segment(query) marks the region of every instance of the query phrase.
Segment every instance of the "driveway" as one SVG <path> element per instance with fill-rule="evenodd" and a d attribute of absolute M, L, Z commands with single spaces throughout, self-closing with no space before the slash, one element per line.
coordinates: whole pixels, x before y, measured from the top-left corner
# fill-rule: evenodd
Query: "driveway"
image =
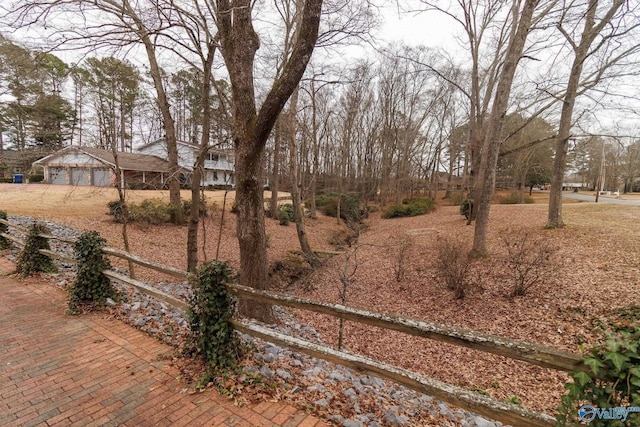
<path fill-rule="evenodd" d="M 0 258 L 0 395 L 0 426 L 230 426 L 245 427 L 264 426 L 313 427 L 328 426 L 324 422 L 283 402 L 268 402 L 240 407 L 212 390 L 191 394 L 178 379 L 178 369 L 170 363 L 174 349 L 132 327 L 99 314 L 75 316 L 66 315 L 66 293 L 47 282 L 29 278 L 21 282 L 5 275 L 14 268 L 5 259 Z"/>
<path fill-rule="evenodd" d="M 597 203 L 620 205 L 631 206 L 640 206 L 640 200 L 625 200 L 622 195 L 621 198 L 617 198 L 614 196 L 604 196 L 600 195 Z M 576 200 L 590 202 L 595 202 L 595 196 L 592 192 L 586 193 L 563 192 L 563 198 Z"/>

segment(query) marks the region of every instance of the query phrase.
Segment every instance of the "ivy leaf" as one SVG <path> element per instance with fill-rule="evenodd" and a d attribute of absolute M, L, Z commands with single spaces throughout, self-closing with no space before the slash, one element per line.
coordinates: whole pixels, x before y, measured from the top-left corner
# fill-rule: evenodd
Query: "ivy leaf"
<path fill-rule="evenodd" d="M 585 385 L 592 381 L 592 378 L 585 372 L 580 371 L 572 375 L 572 376 L 577 383 L 580 387 L 584 388 Z"/>
<path fill-rule="evenodd" d="M 608 352 L 605 356 L 605 360 L 607 360 L 611 361 L 618 372 L 623 370 L 623 367 L 625 363 L 629 360 L 629 357 L 621 353 L 611 351 L 613 352 Z"/>
<path fill-rule="evenodd" d="M 600 370 L 604 365 L 605 364 L 598 359 L 592 357 L 588 357 L 584 359 L 583 363 L 589 367 L 593 373 L 594 375 L 598 376 Z"/>

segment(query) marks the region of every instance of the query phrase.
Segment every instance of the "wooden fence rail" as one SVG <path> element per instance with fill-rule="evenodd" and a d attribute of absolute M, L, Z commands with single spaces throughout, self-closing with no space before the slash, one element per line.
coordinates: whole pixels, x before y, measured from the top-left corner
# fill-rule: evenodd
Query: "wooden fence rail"
<path fill-rule="evenodd" d="M 531 343 L 522 342 L 467 329 L 358 309 L 342 305 L 320 302 L 251 288 L 235 284 L 228 284 L 227 289 L 239 297 L 261 302 L 317 312 L 347 320 L 430 339 L 510 358 L 543 367 L 567 372 L 584 369 L 581 355 Z M 279 333 L 268 328 L 234 319 L 230 322 L 238 331 L 282 345 L 290 347 L 307 354 L 351 367 L 357 370 L 387 379 L 459 407 L 514 426 L 556 426 L 554 417 L 500 401 L 405 370 L 363 357 Z M 185 310 L 189 307 L 186 302 L 135 279 L 112 270 L 107 270 L 103 273 L 111 279 L 130 285 L 178 308 Z M 117 249 L 104 247 L 105 254 L 125 259 L 151 269 L 183 279 L 189 276 L 187 272 L 150 261 Z M 73 258 L 53 251 L 40 250 L 45 255 L 68 262 L 75 263 Z M 0 235 L 23 247 L 23 241 L 5 233 Z M 0 223 L 26 231 L 24 227 L 18 227 L 0 218 Z M 42 236 L 66 241 L 53 236 Z"/>

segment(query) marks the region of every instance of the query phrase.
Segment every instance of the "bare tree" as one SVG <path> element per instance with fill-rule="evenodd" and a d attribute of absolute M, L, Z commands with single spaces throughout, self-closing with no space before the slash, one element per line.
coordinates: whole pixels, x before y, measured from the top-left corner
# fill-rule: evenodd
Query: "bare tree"
<path fill-rule="evenodd" d="M 502 142 L 502 133 L 508 106 L 511 89 L 517 66 L 522 56 L 526 40 L 532 23 L 535 19 L 534 14 L 540 0 L 525 0 L 521 8 L 521 1 L 514 1 L 511 10 L 512 27 L 510 31 L 509 44 L 506 51 L 494 97 L 482 148 L 480 167 L 475 186 L 477 212 L 472 252 L 474 256 L 485 256 L 487 252 L 487 237 L 490 207 L 495 187 L 495 174 L 500 146 Z"/>
<path fill-rule="evenodd" d="M 617 13 L 626 2 L 622 0 L 614 0 L 604 11 L 599 7 L 601 2 L 597 0 L 589 0 L 582 9 L 583 4 L 571 7 L 563 11 L 557 24 L 557 28 L 566 40 L 572 51 L 573 61 L 570 70 L 565 93 L 562 99 L 562 106 L 558 134 L 557 136 L 547 223 L 547 227 L 555 228 L 564 226 L 562 215 L 562 187 L 566 165 L 566 159 L 573 120 L 573 113 L 577 97 L 596 85 L 603 78 L 605 71 L 638 49 L 637 43 L 632 48 L 605 57 L 604 61 L 599 61 L 595 71 L 590 72 L 586 80 L 582 75 L 587 59 L 594 56 L 598 51 L 610 49 L 617 35 L 626 35 L 639 25 L 637 21 L 627 26 L 622 16 Z M 575 26 L 580 24 L 571 21 L 570 15 L 574 7 L 579 7 L 578 16 L 583 25 L 579 41 L 575 37 Z M 614 24 L 616 18 L 621 21 Z"/>
<path fill-rule="evenodd" d="M 302 7 L 302 16 L 299 22 L 298 35 L 289 55 L 283 63 L 282 73 L 277 77 L 259 109 L 256 104 L 255 92 L 254 63 L 259 41 L 253 25 L 252 2 L 248 0 L 240 0 L 232 3 L 228 0 L 216 0 L 214 4 L 222 54 L 230 76 L 233 105 L 233 136 L 236 153 L 236 177 L 238 216 L 237 234 L 240 250 L 240 282 L 244 285 L 264 290 L 267 285 L 267 262 L 263 199 L 265 144 L 278 117 L 302 77 L 317 40 L 322 6 L 322 0 L 304 0 Z M 275 319 L 269 305 L 250 304 L 245 302 L 239 307 L 244 314 L 269 323 Z"/>

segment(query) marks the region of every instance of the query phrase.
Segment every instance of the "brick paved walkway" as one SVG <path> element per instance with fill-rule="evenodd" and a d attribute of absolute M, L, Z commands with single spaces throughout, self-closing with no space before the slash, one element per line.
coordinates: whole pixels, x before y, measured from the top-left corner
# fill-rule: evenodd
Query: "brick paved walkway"
<path fill-rule="evenodd" d="M 284 403 L 266 403 L 239 408 L 213 391 L 194 394 L 181 393 L 185 386 L 176 379 L 178 371 L 163 360 L 163 356 L 172 354 L 172 348 L 119 321 L 105 319 L 98 315 L 70 316 L 64 314 L 66 308 L 65 293 L 50 284 L 32 280 L 19 281 L 2 276 L 0 280 L 0 426 L 66 426 L 70 425 L 87 426 L 281 426 L 318 427 L 328 425 Z M 5 274 L 9 266 L 5 259 L 0 264 L 0 274 Z"/>

